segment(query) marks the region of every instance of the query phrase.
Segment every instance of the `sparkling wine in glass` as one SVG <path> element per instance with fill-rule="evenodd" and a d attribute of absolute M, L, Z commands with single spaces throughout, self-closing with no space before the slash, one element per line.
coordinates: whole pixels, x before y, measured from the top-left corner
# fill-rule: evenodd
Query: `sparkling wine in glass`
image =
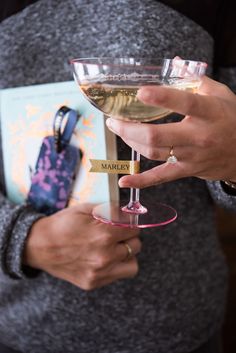
<path fill-rule="evenodd" d="M 170 114 L 171 110 L 161 107 L 148 105 L 141 102 L 137 97 L 137 92 L 141 86 L 160 85 L 170 86 L 177 89 L 186 90 L 192 92 L 196 92 L 201 82 L 201 77 L 205 74 L 206 64 L 202 62 L 178 59 L 122 58 L 81 58 L 72 60 L 74 77 L 80 88 L 89 102 L 106 115 L 116 119 L 142 123 L 156 120 L 164 117 Z M 164 225 L 173 222 L 177 216 L 177 211 L 170 206 L 161 203 L 156 200 L 151 204 L 143 205 L 140 202 L 140 190 L 131 188 L 130 191 L 130 199 L 128 203 L 123 201 L 119 202 L 104 203 L 95 207 L 93 211 L 93 216 L 103 222 L 126 227 L 135 227 L 144 228 Z M 132 149 L 133 175 L 136 166 L 140 164 L 140 154 Z"/>

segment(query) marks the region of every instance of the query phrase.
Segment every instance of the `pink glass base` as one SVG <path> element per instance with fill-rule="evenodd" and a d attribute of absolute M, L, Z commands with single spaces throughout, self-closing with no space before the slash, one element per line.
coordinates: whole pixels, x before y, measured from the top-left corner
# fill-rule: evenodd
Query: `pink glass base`
<path fill-rule="evenodd" d="M 149 204 L 147 212 L 142 214 L 138 213 L 134 213 L 128 212 L 123 211 L 124 207 L 124 202 L 112 202 L 98 205 L 94 208 L 92 213 L 94 218 L 104 223 L 123 227 L 142 228 L 156 227 L 166 225 L 172 222 L 177 218 L 177 214 L 176 210 L 169 206 L 164 204 L 159 203 Z"/>

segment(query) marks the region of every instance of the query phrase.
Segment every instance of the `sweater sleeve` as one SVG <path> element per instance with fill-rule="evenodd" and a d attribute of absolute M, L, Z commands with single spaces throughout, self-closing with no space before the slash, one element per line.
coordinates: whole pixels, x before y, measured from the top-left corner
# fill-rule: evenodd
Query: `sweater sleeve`
<path fill-rule="evenodd" d="M 231 189 L 226 186 L 225 188 L 221 181 L 209 181 L 207 182 L 208 188 L 212 197 L 216 203 L 219 206 L 229 210 L 232 211 L 236 212 L 236 193 L 234 189 L 230 190 Z"/>
<path fill-rule="evenodd" d="M 15 205 L 12 203 L 1 194 L 0 195 L 0 268 L 4 273 L 12 278 L 18 279 L 35 276 L 38 272 L 38 271 L 25 267 L 22 263 L 22 258 L 24 249 L 24 245 L 28 234 L 33 223 L 44 215 L 37 213 L 31 208 L 25 205 Z"/>
<path fill-rule="evenodd" d="M 236 193 L 234 189 L 231 190 L 230 188 L 226 186 L 220 181 L 208 181 L 207 184 L 212 197 L 213 197 L 214 201 L 220 206 L 230 210 L 236 212 Z M 216 79 L 225 84 L 233 91 L 236 92 L 236 65 L 232 67 L 223 67 L 219 68 L 218 73 L 218 77 L 217 75 Z M 235 112 L 235 119 L 236 117 L 236 110 Z M 236 167 L 236 160 L 235 162 L 235 169 Z"/>

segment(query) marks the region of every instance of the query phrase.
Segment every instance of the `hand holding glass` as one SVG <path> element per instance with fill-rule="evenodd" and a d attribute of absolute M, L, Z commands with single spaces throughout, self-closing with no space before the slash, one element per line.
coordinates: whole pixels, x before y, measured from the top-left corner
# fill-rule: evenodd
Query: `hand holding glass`
<path fill-rule="evenodd" d="M 138 122 L 145 122 L 157 120 L 171 113 L 171 111 L 165 108 L 143 104 L 137 97 L 137 93 L 140 87 L 146 85 L 164 85 L 183 90 L 188 90 L 192 92 L 196 92 L 200 84 L 201 78 L 205 73 L 207 64 L 201 62 L 178 59 L 118 58 L 82 58 L 72 60 L 73 70 L 75 79 L 87 99 L 98 109 L 108 116 L 117 119 Z M 142 228 L 165 225 L 172 222 L 176 219 L 177 215 L 176 211 L 170 206 L 156 202 L 153 202 L 151 206 L 141 205 L 139 198 L 139 189 L 130 189 L 130 202 L 126 205 L 112 202 L 96 206 L 93 211 L 93 216 L 103 222 L 126 227 L 137 227 Z M 136 151 L 132 150 L 132 162 L 140 162 L 140 155 Z"/>

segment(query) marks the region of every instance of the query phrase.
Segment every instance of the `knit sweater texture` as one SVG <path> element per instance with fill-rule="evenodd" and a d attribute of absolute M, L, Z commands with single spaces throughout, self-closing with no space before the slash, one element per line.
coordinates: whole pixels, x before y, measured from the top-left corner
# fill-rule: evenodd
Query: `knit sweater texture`
<path fill-rule="evenodd" d="M 21 263 L 23 249 L 30 227 L 41 215 L 22 205 L 13 205 L 2 195 L 0 201 L 0 341 L 8 346 L 27 353 L 187 353 L 201 345 L 220 329 L 223 321 L 227 282 L 227 271 L 224 258 L 217 237 L 215 221 L 214 201 L 236 211 L 236 197 L 228 195 L 223 191 L 219 182 L 206 182 L 196 178 L 187 178 L 142 190 L 142 198 L 148 200 L 158 200 L 171 205 L 178 210 L 178 219 L 168 226 L 143 230 L 141 236 L 143 246 L 138 258 L 140 270 L 136 278 L 121 280 L 108 286 L 88 292 L 43 272 L 33 276 L 23 270 Z M 184 58 L 207 61 L 210 68 L 213 61 L 213 38 L 196 23 L 163 4 L 153 0 L 119 0 L 115 1 L 107 0 L 96 1 L 90 0 L 41 0 L 2 22 L 0 26 L 0 88 L 73 80 L 69 60 L 74 57 L 109 56 L 173 57 L 178 55 Z M 119 159 L 129 159 L 130 149 L 118 139 L 118 149 Z M 149 169 L 158 163 L 142 159 L 142 169 Z M 122 196 L 128 198 L 128 190 L 121 190 Z M 179 119 L 175 115 L 165 121 Z M 229 75 L 232 86 L 236 82 Z"/>

